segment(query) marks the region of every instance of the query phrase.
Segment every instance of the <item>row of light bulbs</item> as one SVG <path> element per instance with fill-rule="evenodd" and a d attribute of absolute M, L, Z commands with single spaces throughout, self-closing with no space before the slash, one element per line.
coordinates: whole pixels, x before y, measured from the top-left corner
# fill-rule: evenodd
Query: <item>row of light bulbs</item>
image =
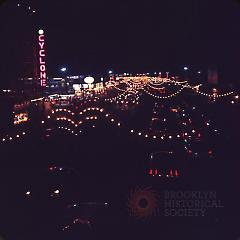
<path fill-rule="evenodd" d="M 153 97 L 159 99 L 168 99 L 176 96 L 182 92 L 184 88 L 183 86 L 182 88 L 181 88 L 177 91 L 174 93 L 167 96 L 162 96 L 156 95 L 152 93 L 145 89 L 143 89 L 144 92 Z"/>
<path fill-rule="evenodd" d="M 26 132 L 22 132 L 18 134 L 17 134 L 13 136 L 13 135 L 11 136 L 7 136 L 2 138 L 2 142 L 4 143 L 16 141 L 16 140 L 21 139 L 26 136 Z"/>
<path fill-rule="evenodd" d="M 143 89 L 145 92 L 153 97 L 160 99 L 165 99 L 176 96 L 179 93 L 183 90 L 183 88 L 189 88 L 193 90 L 197 90 L 196 92 L 199 94 L 209 97 L 217 98 L 229 96 L 230 95 L 234 93 L 232 92 L 231 92 L 223 94 L 209 94 L 199 91 L 199 86 L 200 88 L 201 84 L 198 85 L 193 87 L 189 85 L 187 81 L 183 81 L 181 82 L 173 80 L 160 78 L 154 78 L 146 77 L 146 75 L 144 79 L 142 78 L 136 77 L 135 80 L 136 82 L 136 80 L 140 81 L 139 89 Z M 158 85 L 161 85 L 165 83 L 170 83 L 175 85 L 179 85 L 183 86 L 183 87 L 175 93 L 172 94 L 168 96 L 159 96 L 152 93 L 148 92 L 145 88 L 146 85 L 151 88 L 155 90 L 160 90 L 160 89 L 154 86 L 149 85 L 151 84 L 160 86 Z M 135 77 L 130 78 L 128 77 L 124 79 L 123 82 L 128 83 L 129 81 L 133 81 L 133 78 Z M 143 81 L 148 82 L 143 84 L 142 83 Z M 124 91 L 126 90 L 118 89 Z"/>

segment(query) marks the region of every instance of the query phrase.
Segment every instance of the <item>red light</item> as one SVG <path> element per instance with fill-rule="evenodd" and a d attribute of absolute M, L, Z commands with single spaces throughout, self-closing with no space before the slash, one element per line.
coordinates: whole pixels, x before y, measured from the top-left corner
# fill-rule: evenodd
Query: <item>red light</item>
<path fill-rule="evenodd" d="M 178 170 L 175 170 L 175 176 L 178 177 L 179 175 Z"/>
<path fill-rule="evenodd" d="M 170 176 L 173 177 L 173 170 L 171 168 L 170 172 Z"/>
<path fill-rule="evenodd" d="M 45 50 L 43 49 L 39 51 L 39 55 L 42 57 L 43 57 L 47 56 L 45 54 Z"/>
<path fill-rule="evenodd" d="M 44 35 L 39 35 L 39 44 L 41 47 L 41 42 L 45 42 L 44 41 Z M 43 43 L 43 44 L 44 44 L 45 43 Z"/>
<path fill-rule="evenodd" d="M 192 151 L 190 150 L 187 151 L 189 152 L 187 153 L 192 154 Z"/>
<path fill-rule="evenodd" d="M 42 60 L 42 57 L 39 57 L 39 60 L 40 64 L 45 64 L 45 61 Z"/>
<path fill-rule="evenodd" d="M 40 72 L 40 78 L 42 79 L 46 79 L 46 72 Z"/>
<path fill-rule="evenodd" d="M 45 65 L 41 65 L 40 68 L 41 72 L 45 72 L 46 70 L 46 66 Z"/>
<path fill-rule="evenodd" d="M 159 174 L 158 173 L 158 170 L 155 170 L 155 175 Z"/>
<path fill-rule="evenodd" d="M 150 168 L 149 174 L 152 175 L 153 174 L 153 170 L 151 169 Z"/>
<path fill-rule="evenodd" d="M 212 153 L 212 150 L 209 150 L 208 153 L 210 155 L 212 155 L 213 151 Z"/>

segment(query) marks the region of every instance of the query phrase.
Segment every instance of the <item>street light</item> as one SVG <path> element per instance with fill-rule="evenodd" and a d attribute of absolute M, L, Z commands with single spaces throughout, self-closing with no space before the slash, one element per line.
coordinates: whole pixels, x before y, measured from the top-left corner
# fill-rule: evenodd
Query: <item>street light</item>
<path fill-rule="evenodd" d="M 61 70 L 61 72 L 66 72 L 67 68 L 66 67 L 62 67 Z"/>
<path fill-rule="evenodd" d="M 188 67 L 184 67 L 184 70 L 187 71 L 188 69 Z"/>
<path fill-rule="evenodd" d="M 108 73 L 111 74 L 114 72 L 111 70 L 109 70 Z"/>

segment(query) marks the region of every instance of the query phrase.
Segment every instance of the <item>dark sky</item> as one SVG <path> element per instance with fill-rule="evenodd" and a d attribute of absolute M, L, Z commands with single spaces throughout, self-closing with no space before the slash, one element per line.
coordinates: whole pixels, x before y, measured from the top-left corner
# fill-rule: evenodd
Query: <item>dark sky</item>
<path fill-rule="evenodd" d="M 233 0 L 210 0 L 134 1 L 125 1 L 121 0 L 108 1 L 90 0 L 86 1 L 68 0 L 46 0 L 20 1 L 23 9 L 17 9 L 16 5 L 17 1 L 10 0 L 0 7 L 1 55 L 1 81 L 11 81 L 21 70 L 21 57 L 26 46 L 26 42 L 31 42 L 33 30 L 41 26 L 46 30 L 48 58 L 48 71 L 50 75 L 57 74 L 61 66 L 67 66 L 70 74 L 78 74 L 82 72 L 105 72 L 109 69 L 113 69 L 117 72 L 130 71 L 142 71 L 180 70 L 186 64 L 206 67 L 210 64 L 216 64 L 219 68 L 222 78 L 229 82 L 238 80 L 237 72 L 240 67 L 240 26 L 240 4 Z M 26 6 L 33 6 L 37 11 L 36 17 L 27 16 Z"/>

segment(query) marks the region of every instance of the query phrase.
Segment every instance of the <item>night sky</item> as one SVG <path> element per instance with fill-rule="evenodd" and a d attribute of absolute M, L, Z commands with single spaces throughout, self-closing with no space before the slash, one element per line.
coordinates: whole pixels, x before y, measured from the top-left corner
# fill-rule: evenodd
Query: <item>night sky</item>
<path fill-rule="evenodd" d="M 91 0 L 85 1 L 61 0 L 9 1 L 0 6 L 0 22 L 1 36 L 0 40 L 1 62 L 0 70 L 1 74 L 1 84 L 14 82 L 21 72 L 21 61 L 23 54 L 29 55 L 24 51 L 26 42 L 31 42 L 34 26 L 36 30 L 41 27 L 45 29 L 46 33 L 48 58 L 47 59 L 48 75 L 58 75 L 61 66 L 67 66 L 69 74 L 90 73 L 104 73 L 111 69 L 117 72 L 136 72 L 169 70 L 177 73 L 186 65 L 206 69 L 211 64 L 216 64 L 220 72 L 220 78 L 227 83 L 238 81 L 238 70 L 240 66 L 240 30 L 239 26 L 240 18 L 240 5 L 238 1 L 230 0 L 222 1 L 210 0 L 137 1 L 101 1 Z M 28 4 L 38 11 L 36 16 L 29 16 L 27 8 Z M 17 9 L 17 2 L 22 2 L 22 7 Z"/>

